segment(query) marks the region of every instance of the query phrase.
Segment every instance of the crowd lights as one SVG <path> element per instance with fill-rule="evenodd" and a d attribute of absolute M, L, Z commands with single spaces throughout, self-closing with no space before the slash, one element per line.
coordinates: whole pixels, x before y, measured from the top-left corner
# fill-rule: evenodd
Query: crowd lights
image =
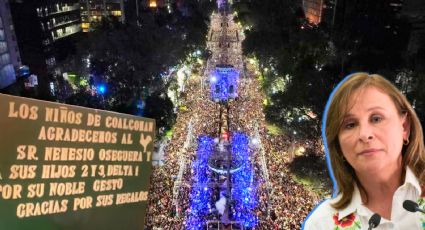
<path fill-rule="evenodd" d="M 222 135 L 222 138 L 227 141 L 229 138 L 229 133 L 228 132 L 224 132 Z"/>
<path fill-rule="evenodd" d="M 194 182 L 190 196 L 191 200 L 190 211 L 187 223 L 187 230 L 194 230 L 203 229 L 206 221 L 206 216 L 209 214 L 212 200 L 211 199 L 211 189 L 207 186 L 210 180 L 207 173 L 208 171 L 208 161 L 209 157 L 213 150 L 214 141 L 211 137 L 207 136 L 201 136 L 198 140 L 197 158 L 193 165 L 194 173 Z"/>
<path fill-rule="evenodd" d="M 216 76 L 212 76 L 210 79 L 212 83 L 216 83 L 217 81 L 217 80 Z"/>
<path fill-rule="evenodd" d="M 243 165 L 241 170 L 233 174 L 232 179 L 233 188 L 232 192 L 232 196 L 234 199 L 235 204 L 233 214 L 235 220 L 240 222 L 246 227 L 250 228 L 256 226 L 258 223 L 258 217 L 255 215 L 254 210 L 258 203 L 256 195 L 256 188 L 252 189 L 254 186 L 253 182 L 254 174 L 251 165 L 248 146 L 249 140 L 246 134 L 242 133 L 235 133 L 232 138 L 232 154 L 239 157 L 243 160 Z"/>
<path fill-rule="evenodd" d="M 255 227 L 258 223 L 258 218 L 254 211 L 258 204 L 256 191 L 257 190 L 253 182 L 254 174 L 251 164 L 248 144 L 250 140 L 246 134 L 237 132 L 233 134 L 231 138 L 231 151 L 235 159 L 241 159 L 242 169 L 232 174 L 232 196 L 233 198 L 232 219 L 243 224 L 247 228 Z M 207 185 L 211 182 L 208 173 L 208 160 L 212 152 L 215 143 L 213 138 L 206 136 L 201 136 L 198 140 L 197 158 L 193 165 L 193 180 L 194 182 L 190 196 L 191 202 L 188 217 L 186 224 L 186 229 L 195 230 L 205 229 L 206 220 L 211 211 L 211 207 L 213 206 L 212 191 Z M 223 136 L 228 134 L 226 131 Z"/>

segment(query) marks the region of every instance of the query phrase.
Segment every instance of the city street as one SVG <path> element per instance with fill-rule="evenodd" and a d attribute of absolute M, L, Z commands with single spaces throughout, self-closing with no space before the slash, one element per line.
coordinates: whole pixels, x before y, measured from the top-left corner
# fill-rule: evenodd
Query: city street
<path fill-rule="evenodd" d="M 147 226 L 157 229 L 206 229 L 207 223 L 210 229 L 217 229 L 219 221 L 222 228 L 234 222 L 233 229 L 251 228 L 260 229 L 297 229 L 317 200 L 299 184 L 294 182 L 287 167 L 289 159 L 288 150 L 291 143 L 282 136 L 272 136 L 267 133 L 262 103 L 264 99 L 258 79 L 258 68 L 255 63 L 251 64 L 242 56 L 241 43 L 244 38 L 241 27 L 233 21 L 233 15 L 224 12 L 212 14 L 210 28 L 208 34 L 207 48 L 211 50 L 212 54 L 205 66 L 204 74 L 200 77 L 190 77 L 187 82 L 186 91 L 187 97 L 183 104 L 188 108 L 183 111 L 179 111 L 173 135 L 165 149 L 164 166 L 154 168 L 151 180 L 150 199 L 147 217 Z M 227 132 L 231 140 L 233 133 L 242 133 L 249 137 L 249 161 L 252 166 L 251 170 L 253 177 L 246 190 L 254 190 L 252 198 L 256 201 L 251 210 L 243 210 L 252 214 L 252 222 L 244 222 L 235 218 L 223 220 L 223 215 L 218 212 L 215 207 L 208 206 L 205 215 L 193 220 L 193 191 L 200 187 L 216 190 L 222 188 L 223 176 L 213 183 L 198 183 L 195 176 L 197 158 L 198 138 L 207 135 L 215 139 L 215 143 L 223 141 L 222 133 Z M 215 103 L 211 100 L 210 83 L 213 72 L 217 64 L 225 64 L 233 66 L 241 73 L 238 82 L 238 98 L 227 102 L 227 105 Z M 238 208 L 234 207 L 232 217 L 238 216 Z M 215 195 L 216 199 L 211 202 L 218 201 L 219 196 Z M 224 129 L 219 127 L 226 127 L 225 123 L 230 124 Z M 282 151 L 286 154 L 277 154 Z M 212 177 L 213 173 L 207 173 Z"/>

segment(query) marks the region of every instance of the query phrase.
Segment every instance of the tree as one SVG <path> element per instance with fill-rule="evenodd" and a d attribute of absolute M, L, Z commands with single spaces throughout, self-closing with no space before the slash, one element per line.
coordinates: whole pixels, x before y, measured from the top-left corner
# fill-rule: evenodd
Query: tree
<path fill-rule="evenodd" d="M 345 9 L 341 11 L 343 16 L 342 26 L 329 27 L 323 23 L 319 26 L 309 25 L 294 1 L 279 1 L 275 0 L 257 1 L 242 0 L 235 8 L 238 13 L 237 17 L 246 29 L 246 38 L 243 44 L 244 54 L 255 56 L 259 61 L 260 72 L 264 78 L 263 87 L 269 98 L 269 103 L 265 109 L 268 121 L 278 124 L 290 133 L 297 133 L 298 137 L 315 138 L 320 136 L 321 120 L 327 99 L 333 89 L 342 78 L 352 72 L 367 71 L 374 73 L 380 73 L 393 82 L 406 67 L 405 52 L 409 35 L 409 26 L 406 19 L 395 13 L 392 6 L 387 1 L 381 0 L 371 2 L 366 0 L 354 1 L 346 1 Z M 285 87 L 276 87 L 277 83 Z M 420 92 L 416 90 L 416 98 Z"/>
<path fill-rule="evenodd" d="M 205 47 L 205 36 L 207 32 L 206 20 L 209 4 L 204 1 L 186 1 L 190 14 L 184 15 L 177 9 L 171 14 L 162 9 L 148 11 L 140 16 L 140 25 L 130 23 L 122 25 L 113 17 L 106 18 L 94 32 L 88 33 L 86 38 L 79 43 L 76 54 L 61 64 L 63 72 L 72 72 L 91 83 L 90 88 L 85 85 L 75 85 L 78 89 L 75 94 L 67 100 L 68 102 L 92 107 L 96 107 L 126 113 L 135 113 L 135 106 L 141 99 L 146 101 L 146 112 L 158 120 L 157 127 L 165 127 L 170 128 L 174 121 L 173 114 L 173 107 L 165 95 L 168 89 L 161 76 L 170 68 L 177 65 L 184 60 L 188 54 Z M 105 85 L 107 92 L 91 96 L 99 84 Z M 163 107 L 157 108 L 158 104 Z"/>
<path fill-rule="evenodd" d="M 154 94 L 149 96 L 146 100 L 146 108 L 144 112 L 144 116 L 146 117 L 153 118 L 156 120 L 156 126 L 158 127 L 162 127 L 166 130 L 172 129 L 171 128 L 172 123 L 173 125 L 176 119 L 176 115 L 173 111 L 174 106 L 170 99 L 164 93 L 160 94 L 156 93 Z"/>

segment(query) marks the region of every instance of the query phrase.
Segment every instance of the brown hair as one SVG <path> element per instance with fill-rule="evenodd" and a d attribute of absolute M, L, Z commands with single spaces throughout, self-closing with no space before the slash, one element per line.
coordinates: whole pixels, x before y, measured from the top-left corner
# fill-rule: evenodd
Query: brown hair
<path fill-rule="evenodd" d="M 357 183 L 358 187 L 365 192 L 356 175 L 353 168 L 343 159 L 343 155 L 340 146 L 338 136 L 344 117 L 348 111 L 348 102 L 353 93 L 368 86 L 373 86 L 390 96 L 400 114 L 407 114 L 407 117 L 410 121 L 410 143 L 402 148 L 402 161 L 403 167 L 409 166 L 418 179 L 421 185 L 425 185 L 425 154 L 422 128 L 419 120 L 414 110 L 403 94 L 391 83 L 383 77 L 376 74 L 370 75 L 367 73 L 356 73 L 347 77 L 334 92 L 329 105 L 326 115 L 325 132 L 331 166 L 338 189 L 337 193 L 343 196 L 332 206 L 337 209 L 346 208 L 351 201 L 354 189 L 354 183 Z"/>

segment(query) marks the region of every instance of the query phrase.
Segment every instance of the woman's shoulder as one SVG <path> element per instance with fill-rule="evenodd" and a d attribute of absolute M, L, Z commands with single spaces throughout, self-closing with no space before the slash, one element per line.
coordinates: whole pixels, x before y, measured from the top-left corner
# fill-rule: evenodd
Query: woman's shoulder
<path fill-rule="evenodd" d="M 305 230 L 311 230 L 330 229 L 334 224 L 334 216 L 337 216 L 338 214 L 336 209 L 332 207 L 332 205 L 335 201 L 335 199 L 326 199 L 319 203 L 309 214 L 306 218 L 302 229 Z"/>

